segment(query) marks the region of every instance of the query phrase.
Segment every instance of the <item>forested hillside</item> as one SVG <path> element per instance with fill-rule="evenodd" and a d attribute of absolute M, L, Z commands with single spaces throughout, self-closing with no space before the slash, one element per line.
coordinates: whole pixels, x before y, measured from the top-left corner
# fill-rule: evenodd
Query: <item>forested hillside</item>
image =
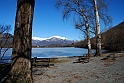
<path fill-rule="evenodd" d="M 123 22 L 118 25 L 110 29 L 104 33 L 102 34 L 103 46 L 106 48 L 104 49 L 117 50 L 124 50 L 124 22 Z"/>
<path fill-rule="evenodd" d="M 124 22 L 122 22 L 116 26 L 111 28 L 105 32 L 104 31 L 101 35 L 102 39 L 102 48 L 110 50 L 124 50 Z M 76 47 L 82 47 L 86 48 L 87 46 L 86 40 L 83 40 L 75 44 Z M 96 39 L 95 38 L 91 38 L 91 44 L 92 48 L 95 48 L 96 46 Z"/>

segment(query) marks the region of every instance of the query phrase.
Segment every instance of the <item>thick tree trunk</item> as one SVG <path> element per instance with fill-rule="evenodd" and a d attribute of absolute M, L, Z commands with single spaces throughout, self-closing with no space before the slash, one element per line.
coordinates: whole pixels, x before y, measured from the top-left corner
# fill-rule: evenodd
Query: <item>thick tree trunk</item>
<path fill-rule="evenodd" d="M 95 56 L 101 56 L 102 52 L 101 54 L 101 41 L 100 28 L 100 24 L 98 11 L 97 4 L 96 0 L 93 0 L 94 4 L 94 10 L 96 21 L 96 52 Z"/>
<path fill-rule="evenodd" d="M 10 76 L 7 81 L 10 83 L 32 83 L 31 63 L 30 58 L 31 60 L 31 56 L 32 40 L 32 25 L 34 9 L 34 5 L 35 1 L 33 0 L 18 0 L 17 5 L 16 19 L 15 24 L 14 39 L 13 43 L 12 60 L 12 68 L 10 72 Z"/>

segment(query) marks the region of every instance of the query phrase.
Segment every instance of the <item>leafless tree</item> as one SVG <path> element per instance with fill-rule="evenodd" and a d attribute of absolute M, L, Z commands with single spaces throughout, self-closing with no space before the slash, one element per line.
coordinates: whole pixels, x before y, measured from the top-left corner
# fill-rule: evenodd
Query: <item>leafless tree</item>
<path fill-rule="evenodd" d="M 98 11 L 97 5 L 97 1 L 95 0 L 93 0 L 94 6 L 94 10 L 96 22 L 96 52 L 95 56 L 101 56 L 101 41 L 100 28 L 100 21 Z"/>
<path fill-rule="evenodd" d="M 63 8 L 63 13 L 62 11 L 63 17 L 63 18 L 67 18 L 65 19 L 69 18 L 69 17 L 72 12 L 74 16 L 73 15 L 74 22 L 74 26 L 85 34 L 87 39 L 88 51 L 89 56 L 92 55 L 91 50 L 91 43 L 90 38 L 92 33 L 93 34 L 97 35 L 99 33 L 100 35 L 100 28 L 99 26 L 99 31 L 96 27 L 97 23 L 96 24 L 97 20 L 96 20 L 95 16 L 96 17 L 95 9 L 96 10 L 95 8 L 97 7 L 99 14 L 97 16 L 101 17 L 99 18 L 97 18 L 98 19 L 100 20 L 101 19 L 106 26 L 111 22 L 111 20 L 110 15 L 109 17 L 107 13 L 106 15 L 107 7 L 107 3 L 106 5 L 104 1 L 106 0 L 98 0 L 98 4 L 94 4 L 94 0 L 57 0 L 56 7 L 56 8 L 60 9 L 58 8 Z M 100 43 L 99 46 L 100 48 Z M 101 48 L 100 51 L 101 53 Z M 99 25 L 100 27 L 100 24 Z"/>
<path fill-rule="evenodd" d="M 69 18 L 70 14 L 73 13 L 74 15 L 73 20 L 74 18 L 74 24 L 75 28 L 80 30 L 85 34 L 87 39 L 88 53 L 89 56 L 92 56 L 91 48 L 90 37 L 90 32 L 89 28 L 90 28 L 89 22 L 91 22 L 88 20 L 92 18 L 90 14 L 93 14 L 89 11 L 91 10 L 91 6 L 90 8 L 86 0 L 58 0 L 56 4 L 56 8 L 60 9 L 58 8 L 63 7 L 63 17 L 64 19 L 67 18 L 65 19 Z"/>
<path fill-rule="evenodd" d="M 96 40 L 96 52 L 95 56 L 101 56 L 102 52 L 101 51 L 101 40 L 100 27 L 100 19 L 101 17 L 101 21 L 102 19 L 105 25 L 106 26 L 110 24 L 111 22 L 112 21 L 110 16 L 107 15 L 109 14 L 104 13 L 108 10 L 106 2 L 104 1 L 106 0 L 93 0 L 94 7 L 95 21 L 96 25 L 94 26 L 96 26 L 95 30 Z"/>
<path fill-rule="evenodd" d="M 32 40 L 32 26 L 33 18 L 34 8 L 35 0 L 18 0 L 17 3 L 17 7 L 16 16 L 15 25 L 14 36 L 13 43 L 12 58 L 12 62 L 11 66 L 12 66 L 11 70 L 9 74 L 9 77 L 7 79 L 7 83 L 32 83 L 33 81 L 32 82 L 31 60 L 31 56 Z"/>
<path fill-rule="evenodd" d="M 12 41 L 11 38 L 12 40 L 12 36 L 9 32 L 11 31 L 11 26 L 10 25 L 6 25 L 2 24 L 1 26 L 0 24 L 0 59 L 2 59 L 7 51 L 11 46 L 12 45 Z"/>

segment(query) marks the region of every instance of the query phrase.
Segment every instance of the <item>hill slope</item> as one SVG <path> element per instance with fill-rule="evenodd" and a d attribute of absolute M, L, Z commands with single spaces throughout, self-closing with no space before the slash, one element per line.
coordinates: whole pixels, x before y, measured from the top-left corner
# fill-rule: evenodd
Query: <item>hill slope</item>
<path fill-rule="evenodd" d="M 102 43 L 102 48 L 109 50 L 124 50 L 124 22 L 121 22 L 121 23 L 116 26 L 115 26 L 111 28 L 105 32 L 104 32 L 101 34 L 102 40 L 101 39 Z M 86 40 L 82 40 L 82 41 L 76 43 L 75 46 L 78 47 L 87 48 L 87 41 Z M 96 48 L 96 38 L 94 37 L 95 38 L 91 38 L 91 44 L 92 48 Z"/>

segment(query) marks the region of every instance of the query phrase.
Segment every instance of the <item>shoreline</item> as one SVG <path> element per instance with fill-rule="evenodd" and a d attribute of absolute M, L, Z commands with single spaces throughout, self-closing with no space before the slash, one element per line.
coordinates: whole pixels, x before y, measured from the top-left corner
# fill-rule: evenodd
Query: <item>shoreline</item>
<path fill-rule="evenodd" d="M 79 57 L 61 57 L 57 59 L 60 60 L 67 60 L 67 62 L 57 63 L 56 63 L 52 66 L 49 68 L 43 68 L 37 67 L 39 68 L 33 68 L 32 74 L 33 72 L 34 83 L 114 83 L 112 82 L 119 83 L 124 83 L 124 53 L 116 53 L 116 56 L 114 60 L 113 58 L 113 61 L 111 55 L 108 59 L 104 60 L 101 60 L 110 54 L 112 53 L 105 53 L 100 57 L 90 57 L 90 61 L 87 63 L 73 63 L 75 60 L 76 62 Z"/>
<path fill-rule="evenodd" d="M 90 57 L 89 62 L 87 63 L 79 63 L 81 62 L 73 63 L 79 59 L 79 56 L 67 57 L 59 57 L 57 60 L 57 62 L 52 62 L 50 66 L 51 67 L 34 67 L 32 70 L 33 77 L 34 81 L 34 83 L 114 83 L 112 82 L 119 83 L 124 83 L 124 52 L 106 52 L 108 53 L 103 53 L 101 57 Z M 5 75 L 1 74 L 1 78 L 2 77 Z M 115 56 L 112 55 L 114 54 Z"/>

